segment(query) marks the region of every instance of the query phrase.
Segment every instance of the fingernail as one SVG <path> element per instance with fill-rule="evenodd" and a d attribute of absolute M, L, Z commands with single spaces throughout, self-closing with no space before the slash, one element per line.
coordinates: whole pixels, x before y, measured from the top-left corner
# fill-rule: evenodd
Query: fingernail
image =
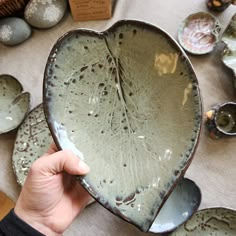
<path fill-rule="evenodd" d="M 89 167 L 85 162 L 81 161 L 79 163 L 79 170 L 84 173 L 88 173 L 90 169 Z"/>

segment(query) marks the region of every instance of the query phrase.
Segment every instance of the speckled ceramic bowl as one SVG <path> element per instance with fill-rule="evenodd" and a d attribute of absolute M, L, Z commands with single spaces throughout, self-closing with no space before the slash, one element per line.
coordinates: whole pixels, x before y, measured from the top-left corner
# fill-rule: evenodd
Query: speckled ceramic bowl
<path fill-rule="evenodd" d="M 225 45 L 225 47 L 223 53 L 222 60 L 225 65 L 233 71 L 235 77 L 236 75 L 236 59 L 235 61 L 236 55 L 236 14 L 234 14 L 229 24 L 225 30 L 222 36 L 222 41 Z M 236 89 L 236 76 L 234 82 L 234 86 Z"/>
<path fill-rule="evenodd" d="M 87 162 L 91 170 L 89 174 L 80 178 L 82 184 L 96 200 L 113 213 L 136 226 L 143 231 L 148 231 L 161 208 L 176 184 L 191 162 L 198 140 L 201 125 L 202 113 L 200 93 L 197 79 L 187 56 L 174 40 L 165 32 L 157 27 L 140 21 L 125 20 L 117 23 L 104 32 L 97 32 L 90 30 L 80 29 L 69 32 L 59 39 L 51 50 L 45 70 L 43 100 L 46 119 L 56 144 L 61 149 L 70 149 L 82 159 Z"/>
<path fill-rule="evenodd" d="M 171 236 L 185 236 L 183 235 L 192 236 L 208 236 L 212 235 L 217 236 L 235 236 L 236 234 L 236 211 L 231 209 L 230 209 L 218 207 L 214 208 L 209 208 L 198 211 L 185 223 L 171 234 Z"/>
<path fill-rule="evenodd" d="M 219 33 L 221 28 L 218 19 L 209 13 L 203 12 L 199 12 L 190 15 L 182 22 L 179 28 L 178 33 L 178 40 L 181 46 L 188 52 L 192 54 L 199 55 L 210 53 L 215 48 L 216 44 L 219 40 Z"/>
<path fill-rule="evenodd" d="M 189 219 L 197 210 L 201 202 L 201 192 L 199 188 L 191 179 L 183 178 L 178 184 L 170 195 L 163 207 L 150 228 L 149 232 L 157 233 L 161 234 L 173 231 Z"/>
<path fill-rule="evenodd" d="M 0 134 L 2 134 L 11 131 L 15 129 L 21 124 L 25 117 L 29 109 L 30 103 L 30 94 L 27 92 L 23 92 L 23 88 L 19 81 L 17 79 L 10 75 L 3 74 L 1 75 L 0 76 Z"/>

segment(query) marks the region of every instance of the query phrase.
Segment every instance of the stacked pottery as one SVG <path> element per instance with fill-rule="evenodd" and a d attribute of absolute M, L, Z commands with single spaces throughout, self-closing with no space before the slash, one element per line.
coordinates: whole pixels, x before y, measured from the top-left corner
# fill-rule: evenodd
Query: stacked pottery
<path fill-rule="evenodd" d="M 0 20 L 0 42 L 6 45 L 10 46 L 16 45 L 22 43 L 30 37 L 32 32 L 31 27 L 34 27 L 40 29 L 45 29 L 50 28 L 54 26 L 61 21 L 67 9 L 67 0 L 30 0 L 26 6 L 24 12 L 24 19 L 17 17 L 10 17 L 4 18 Z"/>

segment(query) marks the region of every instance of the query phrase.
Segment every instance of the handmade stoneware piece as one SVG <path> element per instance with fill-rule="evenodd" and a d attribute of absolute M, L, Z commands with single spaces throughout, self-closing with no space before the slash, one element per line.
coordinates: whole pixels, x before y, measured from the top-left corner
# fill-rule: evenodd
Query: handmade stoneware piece
<path fill-rule="evenodd" d="M 0 76 L 0 134 L 8 132 L 15 129 L 21 124 L 27 113 L 29 108 L 30 102 L 30 94 L 27 92 L 23 92 L 23 88 L 19 81 L 10 75 L 3 74 L 1 75 Z"/>
<path fill-rule="evenodd" d="M 234 75 L 235 76 L 236 76 L 236 60 L 235 62 L 236 54 L 236 14 L 234 14 L 229 24 L 223 33 L 221 41 L 225 44 L 225 47 L 223 53 L 222 60 L 225 65 L 233 71 Z M 236 89 L 236 79 L 235 77 L 234 84 L 234 85 Z"/>
<path fill-rule="evenodd" d="M 38 28 L 43 29 L 49 28 L 55 26 L 61 20 L 65 13 L 67 8 L 67 4 L 68 4 L 66 0 L 30 0 L 25 9 L 24 16 L 27 22 L 34 27 Z"/>
<path fill-rule="evenodd" d="M 11 46 L 19 44 L 23 42 L 28 39 L 31 35 L 31 28 L 23 19 L 15 17 L 10 17 L 6 18 L 0 19 L 0 42 L 4 44 L 4 45 Z"/>
<path fill-rule="evenodd" d="M 178 33 L 178 40 L 181 46 L 188 52 L 192 54 L 199 55 L 210 53 L 215 47 L 219 39 L 219 33 L 221 29 L 219 21 L 212 14 L 204 12 L 199 12 L 190 15 L 182 22 L 179 28 Z"/>
<path fill-rule="evenodd" d="M 17 181 L 20 186 L 23 186 L 29 170 L 33 162 L 45 153 L 48 149 L 53 140 L 50 133 L 44 114 L 42 104 L 40 104 L 30 112 L 24 121 L 19 128 L 17 134 L 14 146 L 12 161 L 13 169 L 16 176 Z"/>
<path fill-rule="evenodd" d="M 153 223 L 149 231 L 149 232 L 158 233 L 160 234 L 170 232 L 174 230 L 188 220 L 197 210 L 201 202 L 201 192 L 199 188 L 191 179 L 183 178 L 177 185 L 172 192 L 162 208 L 160 212 Z"/>
<path fill-rule="evenodd" d="M 82 184 L 94 198 L 109 210 L 123 219 L 135 225 L 143 231 L 148 231 L 161 208 L 176 184 L 191 162 L 197 143 L 201 126 L 202 110 L 198 81 L 187 56 L 174 40 L 167 33 L 155 26 L 139 21 L 124 20 L 118 22 L 109 29 L 103 32 L 81 29 L 69 32 L 59 39 L 51 50 L 45 70 L 43 100 L 46 119 L 54 139 L 59 149 L 70 149 L 82 159 L 87 162 L 91 170 L 89 174 L 80 178 Z"/>
<path fill-rule="evenodd" d="M 172 233 L 171 236 L 181 236 L 185 235 L 190 236 L 207 236 L 212 235 L 217 236 L 221 236 L 225 235 L 230 236 L 235 236 L 236 234 L 236 211 L 231 209 L 223 208 L 217 207 L 219 208 L 213 208 L 203 209 L 198 211 L 186 222 Z"/>
<path fill-rule="evenodd" d="M 228 103 L 219 104 L 215 106 L 209 111 L 206 114 L 206 122 L 205 122 L 207 130 L 212 138 L 218 138 L 227 136 L 231 137 L 232 136 L 236 136 L 236 103 L 232 102 L 226 102 Z"/>
<path fill-rule="evenodd" d="M 206 0 L 206 4 L 208 8 L 209 9 L 214 11 L 221 12 L 225 10 L 227 8 L 232 4 L 232 5 L 236 5 L 236 1 L 234 0 Z"/>

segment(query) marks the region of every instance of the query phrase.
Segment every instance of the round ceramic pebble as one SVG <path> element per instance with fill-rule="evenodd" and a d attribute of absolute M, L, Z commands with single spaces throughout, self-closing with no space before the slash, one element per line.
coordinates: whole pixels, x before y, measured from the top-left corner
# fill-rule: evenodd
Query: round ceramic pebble
<path fill-rule="evenodd" d="M 65 13 L 67 8 L 67 1 L 65 0 L 30 0 L 25 9 L 24 15 L 27 22 L 34 27 L 44 29 L 49 28 L 55 25 L 61 20 Z"/>
<path fill-rule="evenodd" d="M 30 94 L 26 92 L 22 92 L 23 90 L 22 85 L 19 83 L 20 82 L 10 75 L 8 75 L 2 74 L 4 75 L 0 75 L 0 134 L 8 132 L 15 129 L 16 128 L 20 125 L 28 111 L 30 102 Z"/>
<path fill-rule="evenodd" d="M 53 141 L 44 116 L 43 107 L 41 103 L 39 106 L 32 110 L 19 128 L 15 142 L 14 147 L 12 161 L 13 167 L 18 183 L 23 186 L 29 170 L 33 162 L 45 153 L 48 149 L 50 145 Z"/>
<path fill-rule="evenodd" d="M 15 45 L 19 44 L 23 42 L 29 38 L 31 34 L 31 28 L 23 19 L 15 17 L 9 17 L 0 20 L 0 42 L 4 44 L 5 45 Z"/>

